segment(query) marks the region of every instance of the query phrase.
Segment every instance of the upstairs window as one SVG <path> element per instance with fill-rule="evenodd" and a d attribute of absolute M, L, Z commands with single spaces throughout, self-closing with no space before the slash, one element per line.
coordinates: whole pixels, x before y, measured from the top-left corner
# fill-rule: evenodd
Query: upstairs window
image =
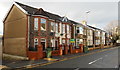
<path fill-rule="evenodd" d="M 78 26 L 77 28 L 77 32 L 75 33 L 80 33 L 79 28 Z"/>
<path fill-rule="evenodd" d="M 38 18 L 34 18 L 34 30 L 38 30 Z"/>
<path fill-rule="evenodd" d="M 65 24 L 62 24 L 62 32 L 65 33 Z"/>
<path fill-rule="evenodd" d="M 46 19 L 42 18 L 41 19 L 41 30 L 46 30 Z"/>
<path fill-rule="evenodd" d="M 70 32 L 70 29 L 68 28 L 70 28 L 68 24 L 67 26 L 67 34 L 71 33 Z"/>
<path fill-rule="evenodd" d="M 51 22 L 51 32 L 54 32 L 55 30 L 55 23 L 53 22 Z"/>
<path fill-rule="evenodd" d="M 83 34 L 83 28 L 81 27 L 77 27 L 77 33 L 82 34 Z"/>
<path fill-rule="evenodd" d="M 80 27 L 79 26 L 80 34 L 83 34 L 83 29 L 84 28 Z"/>
<path fill-rule="evenodd" d="M 58 32 L 58 24 L 56 22 L 55 26 L 55 30 L 57 34 Z"/>

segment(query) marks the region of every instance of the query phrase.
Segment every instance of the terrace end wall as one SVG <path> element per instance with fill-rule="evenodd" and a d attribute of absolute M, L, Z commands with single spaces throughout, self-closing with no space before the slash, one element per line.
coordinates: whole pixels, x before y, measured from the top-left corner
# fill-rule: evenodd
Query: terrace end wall
<path fill-rule="evenodd" d="M 26 14 L 21 11 L 17 6 L 13 5 L 4 22 L 4 40 L 3 51 L 4 53 L 13 55 L 24 56 L 26 57 L 27 56 L 26 53 L 26 32 L 27 28 L 26 30 L 27 24 L 27 18 Z"/>

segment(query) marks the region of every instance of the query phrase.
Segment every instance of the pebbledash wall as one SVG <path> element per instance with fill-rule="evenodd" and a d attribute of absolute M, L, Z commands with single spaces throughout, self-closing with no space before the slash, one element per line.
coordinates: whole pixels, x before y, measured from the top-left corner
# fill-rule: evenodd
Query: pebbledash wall
<path fill-rule="evenodd" d="M 58 15 L 50 13 L 46 11 L 45 11 L 41 8 L 39 9 L 28 6 L 17 2 L 14 3 L 16 4 L 13 4 L 4 20 L 4 34 L 3 52 L 9 54 L 21 56 L 27 57 L 28 56 L 28 52 L 29 50 L 36 51 L 37 49 L 36 50 L 37 45 L 41 45 L 42 43 L 43 49 L 44 52 L 45 50 L 48 46 L 53 47 L 54 50 L 58 50 L 59 49 L 59 45 L 64 44 L 69 46 L 71 43 L 70 44 L 70 39 L 75 39 L 75 40 L 74 44 L 73 44 L 75 48 L 79 46 L 79 44 L 83 44 L 92 48 L 99 45 L 103 43 L 104 45 L 110 42 L 105 42 L 109 40 L 105 38 L 107 33 L 104 31 L 87 25 L 87 26 L 84 25 L 68 19 L 66 16 L 62 17 Z M 96 33 L 98 30 L 101 34 Z M 103 34 L 103 38 L 102 39 L 102 35 L 101 35 L 102 33 Z M 98 38 L 96 35 L 99 35 L 99 36 Z M 99 41 L 96 40 L 99 39 Z M 101 32 L 105 32 L 103 33 Z"/>

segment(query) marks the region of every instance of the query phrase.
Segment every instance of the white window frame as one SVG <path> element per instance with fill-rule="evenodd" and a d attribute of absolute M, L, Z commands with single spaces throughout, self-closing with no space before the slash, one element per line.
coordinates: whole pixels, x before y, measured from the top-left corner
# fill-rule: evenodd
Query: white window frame
<path fill-rule="evenodd" d="M 55 39 L 51 39 L 52 46 L 50 47 L 55 47 Z"/>
<path fill-rule="evenodd" d="M 67 28 L 67 34 L 71 33 L 70 32 L 70 26 L 68 24 L 66 30 Z"/>
<path fill-rule="evenodd" d="M 34 18 L 34 30 L 38 30 L 38 18 Z"/>
<path fill-rule="evenodd" d="M 55 23 L 55 32 L 58 33 L 58 27 L 59 29 L 58 24 L 58 23 Z"/>
<path fill-rule="evenodd" d="M 65 33 L 65 24 L 62 24 L 62 33 Z"/>
<path fill-rule="evenodd" d="M 79 34 L 83 34 L 83 27 L 79 27 Z"/>
<path fill-rule="evenodd" d="M 47 25 L 47 20 L 44 18 L 40 18 L 41 30 L 42 30 L 46 31 L 47 27 L 46 29 Z M 45 30 L 42 26 L 42 24 L 45 24 Z M 46 20 L 45 21 L 45 23 L 42 23 L 42 19 Z"/>
<path fill-rule="evenodd" d="M 55 23 L 53 22 L 51 22 L 51 32 L 55 32 Z M 53 25 L 53 29 L 52 31 L 52 27 Z"/>

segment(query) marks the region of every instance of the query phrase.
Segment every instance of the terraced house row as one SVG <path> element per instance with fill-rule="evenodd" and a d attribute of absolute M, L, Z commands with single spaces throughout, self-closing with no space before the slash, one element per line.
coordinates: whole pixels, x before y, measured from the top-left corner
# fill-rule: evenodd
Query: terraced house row
<path fill-rule="evenodd" d="M 98 48 L 102 48 L 109 47 L 110 45 L 110 35 L 104 31 L 100 29 L 96 28 L 86 24 L 88 22 L 84 21 L 82 22 L 84 23 L 79 23 L 69 19 L 66 16 L 62 17 L 60 16 L 46 11 L 41 8 L 36 8 L 16 2 L 15 2 L 10 9 L 4 20 L 4 35 L 3 52 L 7 54 L 22 56 L 27 57 L 30 59 L 38 59 L 46 57 L 46 49 L 49 45 L 49 47 L 53 47 L 52 56 L 56 56 L 69 54 L 78 53 L 82 53 L 83 51 L 83 47 L 88 47 L 89 50 L 93 50 Z"/>

